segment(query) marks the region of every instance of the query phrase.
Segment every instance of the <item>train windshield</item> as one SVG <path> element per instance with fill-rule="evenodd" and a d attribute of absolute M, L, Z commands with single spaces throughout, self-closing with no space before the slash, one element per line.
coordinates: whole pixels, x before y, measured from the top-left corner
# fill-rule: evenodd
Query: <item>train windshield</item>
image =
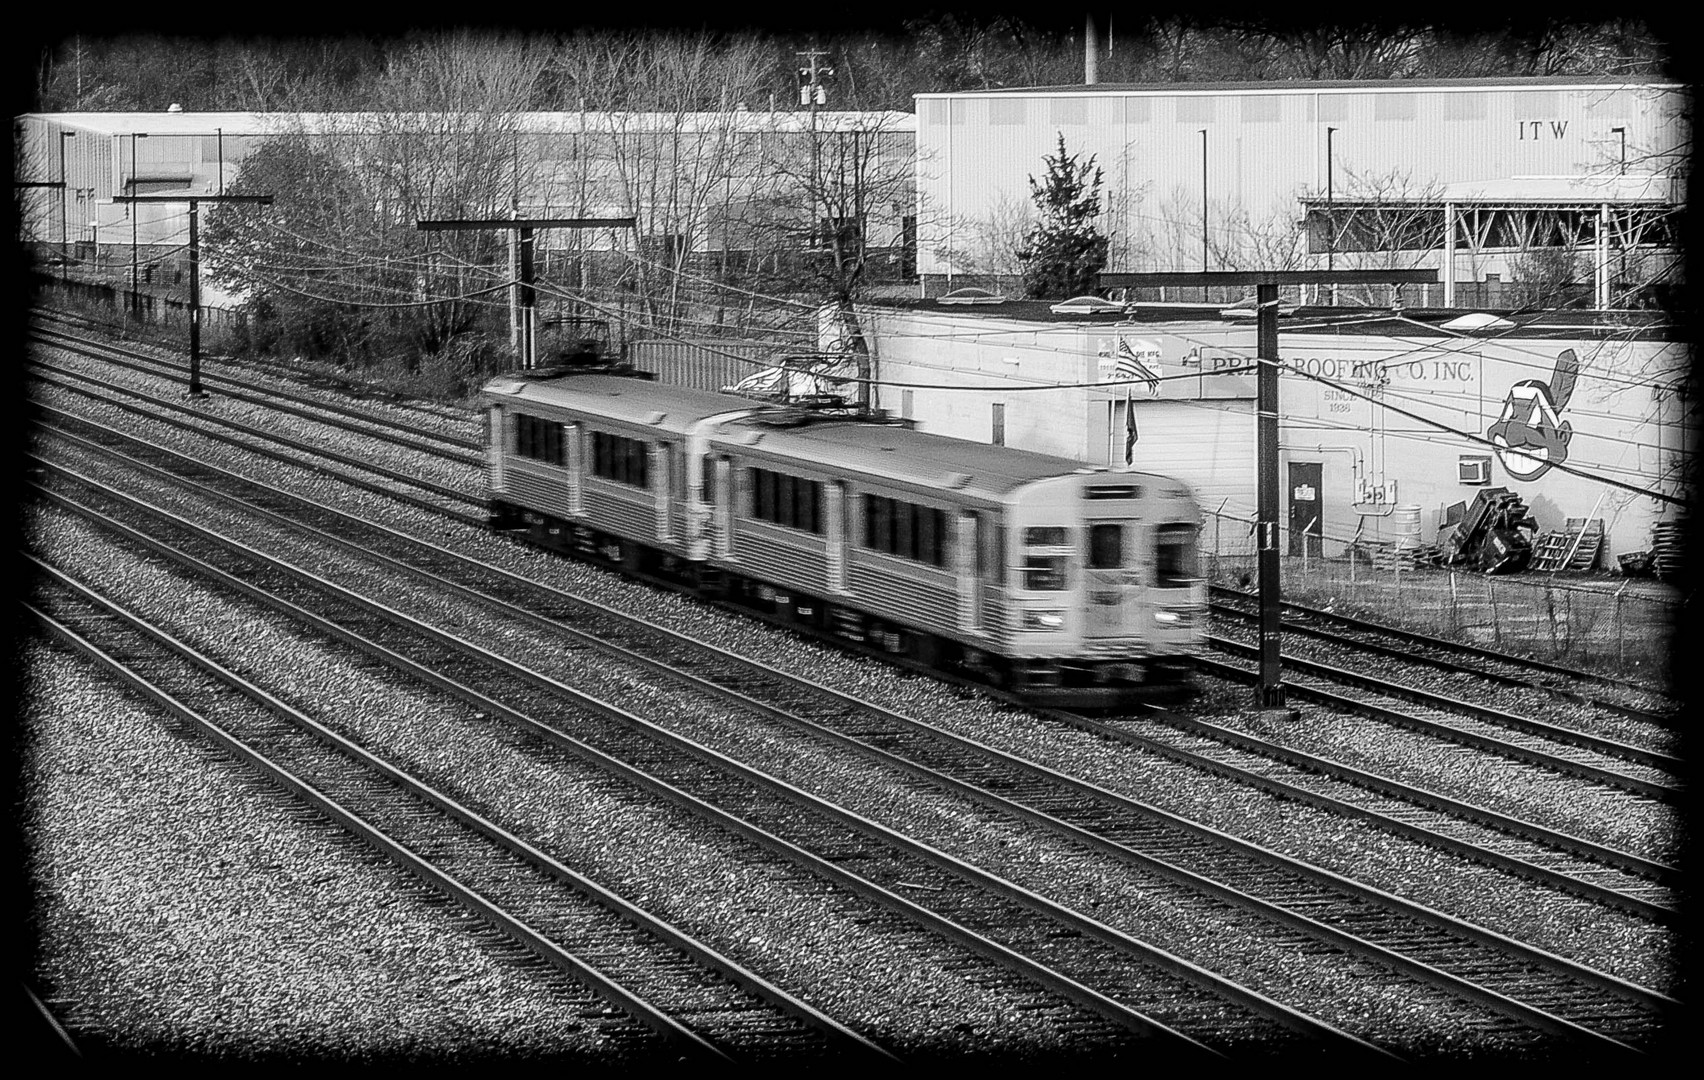
<path fill-rule="evenodd" d="M 1029 555 L 1023 568 L 1023 587 L 1028 590 L 1047 591 L 1059 591 L 1067 588 L 1067 577 L 1066 573 L 1067 559 L 1063 556 L 1045 556 Z"/>
<path fill-rule="evenodd" d="M 1124 528 L 1122 524 L 1104 523 L 1091 525 L 1089 533 L 1089 569 L 1118 569 L 1124 565 Z"/>
<path fill-rule="evenodd" d="M 1180 587 L 1194 584 L 1200 577 L 1196 539 L 1199 528 L 1194 524 L 1174 523 L 1157 526 L 1156 533 L 1155 585 L 1159 587 Z"/>

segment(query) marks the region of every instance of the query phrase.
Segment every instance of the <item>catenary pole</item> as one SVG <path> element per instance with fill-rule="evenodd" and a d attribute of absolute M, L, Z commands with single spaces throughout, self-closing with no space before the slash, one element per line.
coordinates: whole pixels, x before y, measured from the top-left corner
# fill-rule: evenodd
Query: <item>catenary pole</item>
<path fill-rule="evenodd" d="M 187 202 L 189 209 L 189 250 L 191 274 L 189 315 L 190 321 L 190 364 L 187 395 L 193 397 L 206 397 L 200 382 L 200 329 L 201 319 L 199 279 L 200 261 L 198 226 L 198 205 L 203 202 L 269 205 L 274 201 L 272 195 L 207 195 L 187 196 L 167 194 L 115 197 L 114 201 L 134 202 Z M 132 208 L 133 223 L 137 214 Z"/>
<path fill-rule="evenodd" d="M 521 369 L 533 369 L 536 365 L 534 308 L 536 291 L 533 285 L 533 231 L 542 228 L 636 228 L 636 218 L 585 218 L 529 219 L 512 217 L 491 219 L 455 219 L 417 220 L 417 228 L 422 231 L 460 231 L 480 229 L 508 230 L 518 236 L 519 256 L 519 270 L 516 291 L 521 311 L 519 340 L 517 344 Z"/>
<path fill-rule="evenodd" d="M 1257 563 L 1259 573 L 1260 659 L 1255 704 L 1258 709 L 1284 710 L 1286 692 L 1281 678 L 1280 643 L 1279 476 L 1279 400 L 1278 289 L 1281 285 L 1426 283 L 1437 280 L 1435 270 L 1348 270 L 1344 271 L 1220 271 L 1214 272 L 1102 273 L 1098 281 L 1102 289 L 1150 285 L 1207 286 L 1211 284 L 1256 287 L 1257 317 L 1256 357 L 1258 368 L 1256 395 Z"/>

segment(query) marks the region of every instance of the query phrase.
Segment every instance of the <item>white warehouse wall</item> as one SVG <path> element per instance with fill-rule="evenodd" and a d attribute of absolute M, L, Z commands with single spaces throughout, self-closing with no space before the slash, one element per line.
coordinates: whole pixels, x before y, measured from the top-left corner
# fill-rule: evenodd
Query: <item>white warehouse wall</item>
<path fill-rule="evenodd" d="M 1300 218 L 1299 196 L 1327 192 L 1328 127 L 1333 195 L 1344 199 L 1373 192 L 1415 197 L 1448 185 L 1496 184 L 1525 179 L 1614 175 L 1622 166 L 1622 132 L 1629 174 L 1668 174 L 1682 163 L 1687 141 L 1682 87 L 1670 84 L 1586 80 L 1574 78 L 1258 84 L 1093 85 L 1021 90 L 917 95 L 919 272 L 927 276 L 972 272 L 992 220 L 1032 209 L 1028 178 L 1041 175 L 1062 134 L 1069 153 L 1092 156 L 1103 173 L 1103 231 L 1114 235 L 1115 271 L 1200 270 L 1204 148 L 1208 230 L 1217 249 L 1259 230 L 1280 231 Z"/>

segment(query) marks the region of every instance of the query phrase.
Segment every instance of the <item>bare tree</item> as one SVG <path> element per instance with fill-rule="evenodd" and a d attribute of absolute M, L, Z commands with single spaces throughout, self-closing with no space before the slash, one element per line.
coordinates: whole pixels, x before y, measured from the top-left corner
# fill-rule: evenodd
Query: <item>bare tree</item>
<path fill-rule="evenodd" d="M 424 219 L 486 219 L 508 216 L 515 192 L 533 184 L 521 146 L 521 117 L 544 58 L 535 45 L 516 39 L 458 35 L 420 38 L 392 54 L 386 77 L 359 100 L 360 111 L 294 114 L 248 156 L 229 192 L 273 195 L 274 207 L 217 206 L 210 214 L 204 243 L 217 280 L 251 295 L 267 308 L 302 315 L 301 346 L 330 353 L 347 363 L 365 363 L 374 352 L 392 352 L 409 369 L 452 348 L 470 366 L 494 361 L 492 341 L 469 333 L 497 323 L 509 271 L 507 238 L 495 231 L 422 233 L 416 223 Z"/>
<path fill-rule="evenodd" d="M 708 34 L 652 36 L 610 33 L 565 40 L 555 62 L 564 86 L 579 91 L 579 108 L 588 115 L 586 165 L 595 178 L 593 198 L 613 213 L 637 219 L 638 250 L 624 272 L 626 285 L 652 328 L 678 330 L 697 314 L 684 280 L 723 205 L 735 198 L 734 178 L 748 174 L 763 150 L 750 109 L 740 108 L 763 93 L 768 56 L 764 44 L 753 38 L 722 39 Z"/>

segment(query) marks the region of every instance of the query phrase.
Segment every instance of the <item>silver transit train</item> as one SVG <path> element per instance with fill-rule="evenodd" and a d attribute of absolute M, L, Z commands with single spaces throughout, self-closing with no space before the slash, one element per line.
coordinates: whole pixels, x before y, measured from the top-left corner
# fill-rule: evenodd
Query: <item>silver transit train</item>
<path fill-rule="evenodd" d="M 1070 459 L 918 432 L 907 423 L 763 402 L 736 396 L 662 385 L 633 373 L 551 368 L 496 376 L 484 388 L 491 523 L 543 546 L 745 608 L 817 635 L 1001 688 L 1032 704 L 1116 709 L 1186 685 L 1189 657 L 1205 645 L 1206 587 L 1198 569 L 1199 508 L 1187 486 L 1166 476 L 1083 465 Z"/>

